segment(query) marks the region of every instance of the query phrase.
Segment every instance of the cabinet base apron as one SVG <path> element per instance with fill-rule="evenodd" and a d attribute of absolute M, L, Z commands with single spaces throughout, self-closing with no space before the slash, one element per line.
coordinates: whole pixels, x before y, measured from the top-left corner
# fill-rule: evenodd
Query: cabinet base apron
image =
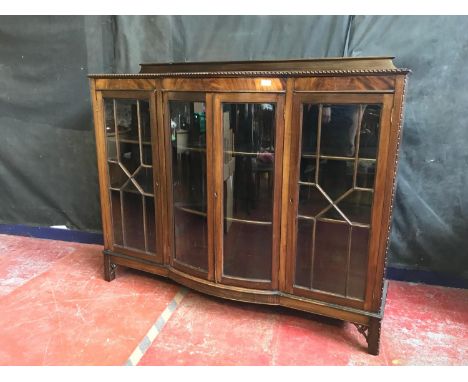
<path fill-rule="evenodd" d="M 385 279 L 381 305 L 379 312 L 375 313 L 325 302 L 316 300 L 299 297 L 279 291 L 270 291 L 230 286 L 216 283 L 189 275 L 174 268 L 169 265 L 165 266 L 159 265 L 146 260 L 133 258 L 129 256 L 110 251 L 104 249 L 104 277 L 107 282 L 115 279 L 115 272 L 118 265 L 143 271 L 168 278 L 184 286 L 202 293 L 221 298 L 251 303 L 282 306 L 306 312 L 342 320 L 353 323 L 366 340 L 368 345 L 368 354 L 379 355 L 381 325 L 386 299 L 388 283 Z"/>

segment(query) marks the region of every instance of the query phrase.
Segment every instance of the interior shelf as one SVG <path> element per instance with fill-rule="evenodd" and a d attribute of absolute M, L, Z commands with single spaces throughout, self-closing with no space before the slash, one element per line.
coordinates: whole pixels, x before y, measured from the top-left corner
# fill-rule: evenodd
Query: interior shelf
<path fill-rule="evenodd" d="M 119 136 L 118 142 L 121 143 L 139 144 L 139 140 L 138 139 L 124 138 L 120 138 Z M 107 136 L 107 139 L 114 141 L 118 141 L 117 140 L 115 136 Z M 142 141 L 141 143 L 144 145 L 151 145 L 151 142 L 149 141 Z"/>
<path fill-rule="evenodd" d="M 154 197 L 154 194 L 145 192 L 141 192 L 135 189 L 136 190 L 128 189 L 124 190 L 120 188 L 113 187 L 109 187 L 110 190 L 113 191 L 129 193 L 140 195 L 143 195 L 149 197 Z"/>
<path fill-rule="evenodd" d="M 116 164 L 119 165 L 119 161 L 115 158 L 108 158 L 108 163 Z M 152 165 L 144 164 L 145 163 L 140 163 L 139 167 L 150 169 L 153 167 Z"/>
<path fill-rule="evenodd" d="M 353 156 L 353 157 L 338 156 L 322 155 L 320 154 L 319 157 L 320 159 L 339 160 L 353 160 L 357 159 Z M 302 158 L 317 158 L 317 154 L 308 154 L 306 153 L 301 155 Z M 376 159 L 372 158 L 364 158 L 358 157 L 358 160 L 363 161 L 376 162 Z"/>
<path fill-rule="evenodd" d="M 272 225 L 272 222 L 270 221 L 263 221 L 251 220 L 241 219 L 230 217 L 224 217 L 224 219 L 228 221 L 242 223 L 246 224 L 265 225 Z"/>
<path fill-rule="evenodd" d="M 175 208 L 184 212 L 205 217 L 207 216 L 207 213 L 202 211 L 197 210 L 192 208 L 184 207 L 185 206 L 175 204 L 174 207 Z"/>
<path fill-rule="evenodd" d="M 331 223 L 344 224 L 348 224 L 346 221 L 329 218 L 316 218 L 304 215 L 297 215 L 297 218 L 305 220 L 316 221 L 327 222 Z M 369 224 L 360 223 L 351 221 L 351 226 L 366 228 L 370 228 Z"/>
<path fill-rule="evenodd" d="M 274 154 L 274 152 L 260 152 L 262 151 L 254 152 L 232 151 L 228 150 L 224 150 L 222 154 L 228 154 L 236 156 L 251 156 L 256 157 L 260 154 Z M 189 151 L 202 152 L 206 152 L 206 148 L 204 147 L 198 147 L 178 146 L 174 146 L 172 147 L 176 148 L 181 151 Z M 353 158 L 347 158 L 350 159 L 355 159 Z"/>

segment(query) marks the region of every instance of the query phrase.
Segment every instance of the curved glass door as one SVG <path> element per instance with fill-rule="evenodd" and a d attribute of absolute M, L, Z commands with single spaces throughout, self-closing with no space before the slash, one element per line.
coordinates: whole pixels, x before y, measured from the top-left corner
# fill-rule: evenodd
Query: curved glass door
<path fill-rule="evenodd" d="M 217 173 L 220 198 L 220 206 L 222 218 L 217 237 L 220 241 L 218 248 L 218 277 L 222 282 L 235 285 L 263 288 L 275 288 L 277 277 L 277 259 L 278 237 L 275 233 L 279 227 L 277 220 L 277 210 L 279 206 L 278 188 L 281 180 L 281 153 L 282 143 L 278 136 L 278 128 L 282 130 L 282 125 L 278 123 L 279 107 L 277 97 L 254 94 L 244 99 L 241 95 L 230 96 L 226 95 L 218 96 L 219 103 L 215 104 L 218 115 L 216 127 L 219 146 L 218 164 L 223 169 Z"/>
<path fill-rule="evenodd" d="M 170 150 L 171 184 L 173 237 L 172 262 L 174 266 L 190 273 L 205 275 L 208 271 L 208 245 L 207 168 L 207 141 L 206 104 L 203 96 L 194 97 L 187 94 L 173 94 L 166 99 L 167 115 L 166 124 L 169 130 Z"/>

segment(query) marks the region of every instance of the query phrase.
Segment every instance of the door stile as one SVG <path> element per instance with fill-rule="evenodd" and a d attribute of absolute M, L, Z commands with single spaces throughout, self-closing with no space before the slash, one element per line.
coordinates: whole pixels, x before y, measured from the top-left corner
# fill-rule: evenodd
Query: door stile
<path fill-rule="evenodd" d="M 283 154 L 282 184 L 281 207 L 281 218 L 279 259 L 278 282 L 278 288 L 280 291 L 291 292 L 292 290 L 289 286 L 289 273 L 290 253 L 287 248 L 288 238 L 288 226 L 289 196 L 289 188 L 291 160 L 291 138 L 293 126 L 291 122 L 293 102 L 294 78 L 288 78 L 286 85 L 286 96 L 284 108 L 283 119 L 284 123 Z"/>
<path fill-rule="evenodd" d="M 215 200 L 213 191 L 215 186 L 213 172 L 214 155 L 213 151 L 214 145 L 214 139 L 213 132 L 214 128 L 213 101 L 213 93 L 207 93 L 205 101 L 206 119 L 206 143 L 207 183 L 207 213 L 208 235 L 208 280 L 215 281 L 215 264 L 214 239 L 216 227 L 214 220 L 214 213 L 216 200 Z"/>
<path fill-rule="evenodd" d="M 101 214 L 104 242 L 104 249 L 109 250 L 113 250 L 113 234 L 109 198 L 109 184 L 107 173 L 107 146 L 106 144 L 104 115 L 103 110 L 103 101 L 102 92 L 96 91 L 95 80 L 91 78 L 90 82 L 91 90 L 91 97 L 93 105 L 94 117 L 94 125 L 96 144 L 100 194 Z"/>

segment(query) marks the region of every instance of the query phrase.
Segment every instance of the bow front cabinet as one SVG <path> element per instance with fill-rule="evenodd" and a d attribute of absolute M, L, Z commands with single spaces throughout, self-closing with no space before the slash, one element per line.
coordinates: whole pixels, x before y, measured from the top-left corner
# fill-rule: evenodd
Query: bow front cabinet
<path fill-rule="evenodd" d="M 384 276 L 394 190 L 405 83 L 408 70 L 396 68 L 389 57 L 277 61 L 142 64 L 140 74 L 89 75 L 94 115 L 104 239 L 104 278 L 111 282 L 119 265 L 162 275 L 195 290 L 228 299 L 283 306 L 353 322 L 365 337 L 371 354 L 377 354 L 386 293 Z"/>

